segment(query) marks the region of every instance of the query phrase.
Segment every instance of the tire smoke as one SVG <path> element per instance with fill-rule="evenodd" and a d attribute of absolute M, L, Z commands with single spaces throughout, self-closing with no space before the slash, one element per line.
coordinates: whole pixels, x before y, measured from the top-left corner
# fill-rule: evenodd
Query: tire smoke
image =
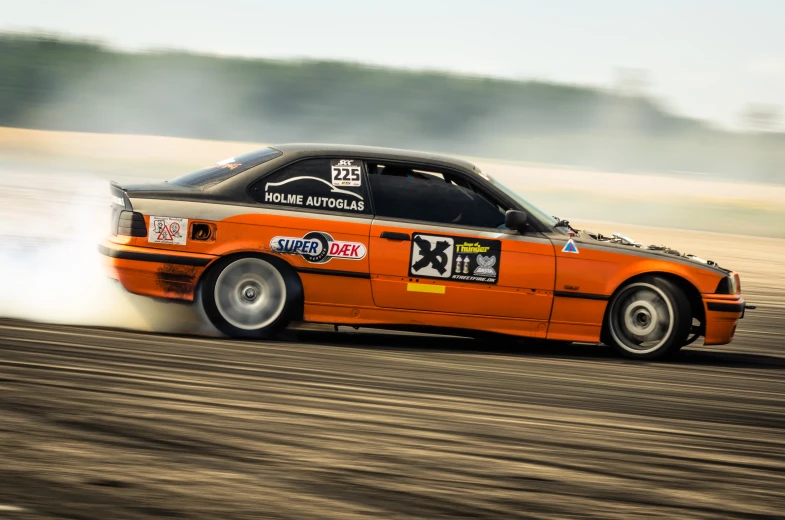
<path fill-rule="evenodd" d="M 216 331 L 203 315 L 200 306 L 161 302 L 127 293 L 117 282 L 107 277 L 96 246 L 109 230 L 109 203 L 108 180 L 96 176 L 66 172 L 56 174 L 37 172 L 0 170 L 0 219 L 2 223 L 0 260 L 0 316 L 34 321 L 75 325 L 108 327 L 161 332 L 181 332 L 217 335 Z"/>

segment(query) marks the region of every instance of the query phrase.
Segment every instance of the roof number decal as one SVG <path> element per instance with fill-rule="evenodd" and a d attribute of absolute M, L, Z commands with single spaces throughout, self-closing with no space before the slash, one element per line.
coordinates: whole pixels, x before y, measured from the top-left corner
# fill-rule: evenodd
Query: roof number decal
<path fill-rule="evenodd" d="M 342 186 L 357 187 L 361 186 L 362 173 L 360 162 L 350 159 L 342 159 L 338 160 L 332 160 L 330 164 L 331 172 L 332 185 L 340 187 Z"/>

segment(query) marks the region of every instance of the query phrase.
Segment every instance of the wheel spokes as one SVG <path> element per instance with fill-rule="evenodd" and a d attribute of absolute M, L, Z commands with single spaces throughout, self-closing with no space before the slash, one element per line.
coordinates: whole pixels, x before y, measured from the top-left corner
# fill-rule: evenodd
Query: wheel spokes
<path fill-rule="evenodd" d="M 621 293 L 612 305 L 612 311 L 610 317 L 611 333 L 619 344 L 628 350 L 638 353 L 647 353 L 661 346 L 669 338 L 673 319 L 671 307 L 666 295 L 655 286 L 644 283 L 640 283 L 628 287 L 626 291 Z"/>
<path fill-rule="evenodd" d="M 262 259 L 245 258 L 228 265 L 216 280 L 214 298 L 219 311 L 225 320 L 235 327 L 246 330 L 254 330 L 263 328 L 273 322 L 282 311 L 285 303 L 286 290 L 283 278 L 277 269 Z"/>

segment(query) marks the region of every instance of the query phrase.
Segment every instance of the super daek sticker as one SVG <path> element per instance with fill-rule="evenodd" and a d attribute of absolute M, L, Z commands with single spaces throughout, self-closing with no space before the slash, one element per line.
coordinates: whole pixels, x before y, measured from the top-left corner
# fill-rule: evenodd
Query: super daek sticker
<path fill-rule="evenodd" d="M 363 243 L 334 240 L 332 236 L 325 232 L 313 231 L 301 237 L 276 236 L 270 242 L 270 247 L 273 252 L 284 254 L 300 255 L 307 261 L 311 263 L 325 263 L 334 258 L 352 260 L 360 260 L 366 256 L 367 248 Z"/>

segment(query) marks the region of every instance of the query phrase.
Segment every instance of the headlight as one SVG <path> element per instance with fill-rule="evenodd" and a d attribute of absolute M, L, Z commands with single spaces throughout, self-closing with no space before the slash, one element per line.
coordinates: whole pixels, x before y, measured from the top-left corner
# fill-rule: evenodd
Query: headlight
<path fill-rule="evenodd" d="M 716 292 L 718 294 L 736 294 L 740 293 L 740 279 L 737 273 L 731 273 L 726 277 L 722 279 L 718 285 Z"/>

